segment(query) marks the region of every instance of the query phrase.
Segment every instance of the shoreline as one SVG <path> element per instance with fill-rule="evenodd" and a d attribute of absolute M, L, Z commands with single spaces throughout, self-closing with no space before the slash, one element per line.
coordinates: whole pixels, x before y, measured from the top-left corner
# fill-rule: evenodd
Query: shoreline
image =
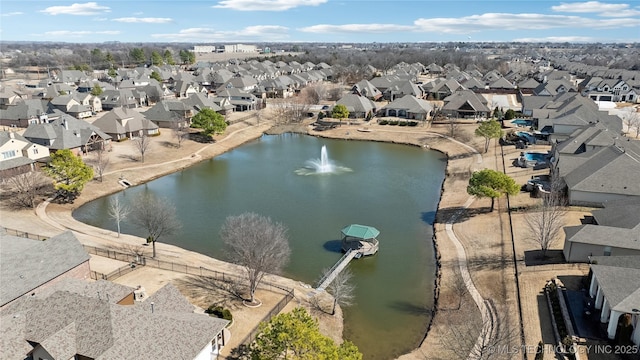
<path fill-rule="evenodd" d="M 321 132 L 307 131 L 307 135 L 327 138 L 338 139 L 362 141 L 371 141 L 384 142 L 412 146 L 416 146 L 427 150 L 440 152 L 446 158 L 446 162 L 444 177 L 440 187 L 440 194 L 438 198 L 438 203 L 436 207 L 436 213 L 433 224 L 431 225 L 432 233 L 431 241 L 434 253 L 434 262 L 435 266 L 433 295 L 433 301 L 430 318 L 427 324 L 421 341 L 410 351 L 398 357 L 397 359 L 413 355 L 417 351 L 423 353 L 421 349 L 424 345 L 434 325 L 439 308 L 440 295 L 442 286 L 442 276 L 443 272 L 442 261 L 442 254 L 439 245 L 439 241 L 445 240 L 437 237 L 437 223 L 445 223 L 441 211 L 446 190 L 446 186 L 452 165 L 452 161 L 457 160 L 450 155 L 451 150 L 451 145 L 462 147 L 466 147 L 472 150 L 474 156 L 479 156 L 476 165 L 480 163 L 482 158 L 478 151 L 469 146 L 438 132 L 432 132 L 420 133 L 427 136 L 431 135 L 436 139 L 444 139 L 445 143 L 428 144 L 428 139 L 407 139 L 403 141 L 396 139 L 377 139 L 374 131 L 361 132 L 357 131 L 355 135 L 350 131 L 344 131 L 343 136 L 336 136 L 335 132 L 341 131 L 341 128 Z M 357 125 L 350 125 L 349 130 L 356 129 Z M 473 171 L 474 166 L 469 165 L 469 172 Z M 404 131 L 392 131 L 396 133 L 401 133 Z"/>
<path fill-rule="evenodd" d="M 421 131 L 396 131 L 374 125 L 375 130 L 368 132 L 359 132 L 356 125 L 344 125 L 338 128 L 321 132 L 314 131 L 305 124 L 295 125 L 269 125 L 264 122 L 260 125 L 251 125 L 234 131 L 213 143 L 202 146 L 191 156 L 173 160 L 167 163 L 150 164 L 119 169 L 105 173 L 103 183 L 95 181 L 88 184 L 83 192 L 73 204 L 50 204 L 47 212 L 55 214 L 56 217 L 65 216 L 75 222 L 72 212 L 85 203 L 124 190 L 117 183 L 117 175 L 127 174 L 126 178 L 134 185 L 139 185 L 169 174 L 180 171 L 257 139 L 266 134 L 271 135 L 283 134 L 289 132 L 300 133 L 312 136 L 348 140 L 374 141 L 394 143 L 415 146 L 442 153 L 447 161 L 436 212 L 436 216 L 432 228 L 433 234 L 431 238 L 436 268 L 434 282 L 432 313 L 421 341 L 413 351 L 419 349 L 425 342 L 435 321 L 439 306 L 443 270 L 442 263 L 442 254 L 440 248 L 437 225 L 441 220 L 441 209 L 445 206 L 451 205 L 444 201 L 447 194 L 447 184 L 454 162 L 462 162 L 473 155 L 464 156 L 469 153 L 464 148 L 469 146 L 429 128 L 416 129 Z M 144 177 L 135 171 L 141 168 L 150 168 L 154 171 L 143 172 Z M 456 163 L 456 168 L 467 168 L 470 172 L 473 166 Z M 170 245 L 185 253 L 194 253 L 192 251 Z M 66 228 L 86 234 L 67 225 L 61 224 Z M 242 136 L 235 138 L 231 135 L 242 131 Z M 112 186 L 102 186 L 109 181 Z M 282 278 L 291 282 L 297 282 L 292 279 Z M 197 253 L 197 255 L 208 258 L 208 256 Z M 165 248 L 168 244 L 158 243 Z M 342 339 L 342 330 L 338 336 Z M 218 262 L 218 259 L 210 258 Z"/>

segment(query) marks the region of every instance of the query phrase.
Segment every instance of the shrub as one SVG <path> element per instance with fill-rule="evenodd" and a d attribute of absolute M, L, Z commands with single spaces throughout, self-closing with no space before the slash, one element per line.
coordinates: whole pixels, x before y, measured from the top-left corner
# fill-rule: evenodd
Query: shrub
<path fill-rule="evenodd" d="M 402 121 L 397 124 L 400 126 L 406 126 L 409 124 L 405 121 Z"/>
<path fill-rule="evenodd" d="M 379 125 L 386 125 L 390 122 L 387 120 L 381 120 L 380 122 L 379 120 Z"/>
<path fill-rule="evenodd" d="M 408 124 L 408 126 L 413 127 L 417 126 L 418 124 L 418 122 L 416 121 L 410 121 Z"/>
<path fill-rule="evenodd" d="M 391 120 L 390 122 L 389 120 L 389 125 L 398 125 L 399 121 L 395 120 Z"/>
<path fill-rule="evenodd" d="M 221 306 L 215 305 L 211 305 L 206 311 L 205 309 L 205 313 L 210 314 L 210 315 L 230 321 L 232 321 L 233 317 L 230 311 L 231 310 L 225 309 Z"/>

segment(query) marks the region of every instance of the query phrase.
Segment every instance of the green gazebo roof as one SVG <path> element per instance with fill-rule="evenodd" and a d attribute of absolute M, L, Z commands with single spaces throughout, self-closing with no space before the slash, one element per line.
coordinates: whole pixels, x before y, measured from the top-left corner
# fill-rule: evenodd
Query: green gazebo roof
<path fill-rule="evenodd" d="M 365 239 L 369 239 L 376 238 L 380 232 L 376 228 L 369 226 L 354 224 L 352 224 L 347 226 L 341 230 L 343 236 Z"/>

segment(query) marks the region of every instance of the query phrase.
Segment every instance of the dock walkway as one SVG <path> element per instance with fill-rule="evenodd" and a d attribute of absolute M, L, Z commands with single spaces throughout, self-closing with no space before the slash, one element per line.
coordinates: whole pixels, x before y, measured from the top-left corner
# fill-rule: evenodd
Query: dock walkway
<path fill-rule="evenodd" d="M 349 249 L 343 256 L 325 275 L 319 282 L 319 284 L 315 290 L 319 292 L 325 290 L 326 288 L 335 278 L 349 263 L 352 259 L 358 256 L 358 254 L 362 255 L 361 252 L 353 249 Z"/>

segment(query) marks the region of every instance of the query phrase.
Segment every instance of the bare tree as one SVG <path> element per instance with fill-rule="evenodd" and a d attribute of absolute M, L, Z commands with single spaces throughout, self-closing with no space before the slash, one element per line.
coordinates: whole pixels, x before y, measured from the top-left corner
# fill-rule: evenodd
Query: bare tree
<path fill-rule="evenodd" d="M 125 243 L 118 245 L 114 247 L 117 251 L 134 256 L 135 256 L 136 260 L 136 262 L 141 262 L 141 260 L 144 256 L 144 249 L 142 245 L 137 245 Z"/>
<path fill-rule="evenodd" d="M 309 105 L 305 99 L 301 97 L 294 97 L 296 98 L 284 99 L 278 99 L 271 102 L 272 106 L 272 115 L 276 123 L 283 124 L 299 123 L 301 121 L 306 117 L 309 111 Z"/>
<path fill-rule="evenodd" d="M 185 124 L 184 122 L 174 122 L 172 129 L 173 136 L 176 140 L 177 146 L 180 149 L 183 142 L 188 139 L 189 135 L 189 129 Z"/>
<path fill-rule="evenodd" d="M 150 147 L 151 143 L 151 141 L 150 137 L 145 134 L 142 135 L 134 139 L 133 142 L 134 147 L 140 156 L 142 162 L 144 163 L 145 159 L 145 155 L 148 151 Z"/>
<path fill-rule="evenodd" d="M 627 134 L 631 134 L 632 133 L 632 129 L 634 126 L 635 125 L 634 122 L 633 114 L 632 113 L 628 113 L 621 116 L 623 123 L 626 127 L 627 128 L 626 131 Z"/>
<path fill-rule="evenodd" d="M 456 118 L 452 116 L 448 116 L 446 119 L 447 128 L 449 132 L 449 136 L 453 138 L 455 138 L 457 131 L 459 127 L 459 124 Z"/>
<path fill-rule="evenodd" d="M 308 93 L 307 95 L 311 103 L 315 104 L 319 104 L 323 100 L 326 98 L 327 92 L 327 86 L 323 83 L 318 83 L 313 85 L 307 86 L 303 91 Z"/>
<path fill-rule="evenodd" d="M 328 100 L 335 101 L 339 100 L 342 96 L 343 92 L 342 87 L 339 85 L 334 85 L 334 86 L 327 90 L 327 96 Z"/>
<path fill-rule="evenodd" d="M 627 133 L 632 134 L 631 129 L 634 128 L 635 130 L 635 136 L 636 138 L 640 137 L 640 113 L 638 112 L 632 112 L 625 116 L 625 124 L 627 127 Z"/>
<path fill-rule="evenodd" d="M 246 271 L 249 285 L 249 302 L 255 303 L 255 292 L 260 282 L 267 273 L 278 273 L 289 259 L 290 251 L 287 235 L 287 229 L 282 223 L 273 222 L 270 218 L 249 212 L 227 217 L 219 233 L 226 246 L 226 252 L 229 260 L 244 267 Z"/>
<path fill-rule="evenodd" d="M 443 346 L 452 352 L 455 358 L 483 360 L 494 359 L 510 359 L 522 357 L 520 353 L 513 351 L 514 347 L 519 349 L 520 332 L 518 326 L 509 321 L 509 311 L 498 311 L 491 300 L 485 300 L 487 311 L 491 314 L 485 322 L 460 316 L 451 316 L 447 319 L 451 321 L 442 337 Z"/>
<path fill-rule="evenodd" d="M 52 180 L 39 171 L 20 172 L 16 170 L 7 172 L 3 180 L 3 189 L 8 193 L 8 201 L 11 205 L 22 208 L 23 207 L 31 208 L 35 207 L 36 199 L 52 189 Z"/>
<path fill-rule="evenodd" d="M 561 233 L 564 223 L 564 219 L 566 212 L 566 201 L 560 188 L 560 181 L 555 176 L 552 180 L 549 193 L 543 194 L 542 202 L 537 206 L 526 212 L 524 217 L 526 226 L 529 232 L 529 239 L 533 241 L 539 245 L 542 252 L 542 259 L 546 257 L 547 250 L 555 243 Z"/>
<path fill-rule="evenodd" d="M 355 285 L 351 282 L 353 275 L 349 269 L 344 269 L 342 272 L 338 273 L 332 282 L 328 285 L 327 290 L 333 297 L 333 303 L 331 315 L 335 315 L 335 310 L 337 305 L 344 306 L 349 306 L 353 304 L 354 297 Z M 322 273 L 326 274 L 327 270 Z"/>
<path fill-rule="evenodd" d="M 102 146 L 92 151 L 93 157 L 88 161 L 90 165 L 92 165 L 97 175 L 100 182 L 104 181 L 103 180 L 103 175 L 106 170 L 110 164 L 110 159 L 106 150 Z"/>
<path fill-rule="evenodd" d="M 174 206 L 165 199 L 156 197 L 148 193 L 143 193 L 137 197 L 133 203 L 132 212 L 132 222 L 140 226 L 146 230 L 148 234 L 147 239 L 147 243 L 152 243 L 153 249 L 153 258 L 156 258 L 156 243 L 161 237 L 173 234 L 182 226 L 177 217 Z"/>
<path fill-rule="evenodd" d="M 131 210 L 130 208 L 120 202 L 119 196 L 117 196 L 110 199 L 109 204 L 108 215 L 116 222 L 117 228 L 117 236 L 120 237 L 121 230 L 120 226 L 121 222 L 125 220 L 128 215 L 130 214 Z"/>
<path fill-rule="evenodd" d="M 461 275 L 457 271 L 455 274 L 455 279 L 449 283 L 447 285 L 448 290 L 452 293 L 457 297 L 457 306 L 455 310 L 459 310 L 464 302 L 465 297 L 468 292 L 468 290 Z"/>

